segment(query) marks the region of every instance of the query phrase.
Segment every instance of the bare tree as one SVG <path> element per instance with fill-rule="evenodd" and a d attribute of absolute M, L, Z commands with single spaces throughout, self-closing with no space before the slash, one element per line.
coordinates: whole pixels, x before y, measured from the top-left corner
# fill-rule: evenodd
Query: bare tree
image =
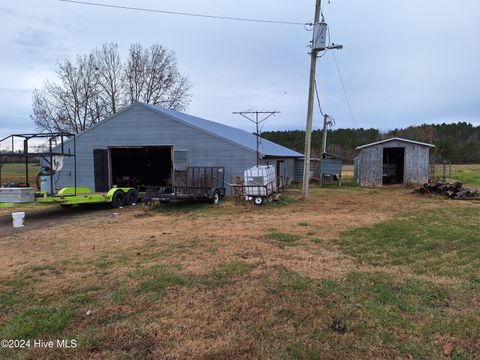
<path fill-rule="evenodd" d="M 167 108 L 178 110 L 184 110 L 188 106 L 190 99 L 191 84 L 187 77 L 180 74 L 177 69 L 175 53 L 166 49 L 158 44 L 153 44 L 149 49 L 144 49 L 141 44 L 133 44 L 130 49 L 128 62 L 126 68 L 126 81 L 128 101 L 130 102 L 141 101 L 152 104 L 157 104 Z"/>
<path fill-rule="evenodd" d="M 113 43 L 108 44 L 103 44 L 101 48 L 94 51 L 96 63 L 96 69 L 98 76 L 98 80 L 101 90 L 99 94 L 101 101 L 107 109 L 107 114 L 112 114 L 117 112 L 119 108 L 124 105 L 122 99 L 124 97 L 123 92 L 123 84 L 124 68 L 118 50 L 118 45 Z"/>
<path fill-rule="evenodd" d="M 58 63 L 57 78 L 56 82 L 47 81 L 41 89 L 35 89 L 32 95 L 33 99 L 33 113 L 32 118 L 36 126 L 41 130 L 54 131 L 81 132 L 106 117 L 117 112 L 121 108 L 134 102 L 141 101 L 152 104 L 157 104 L 167 108 L 178 110 L 185 110 L 190 102 L 190 96 L 191 84 L 187 77 L 181 75 L 178 71 L 174 52 L 167 50 L 157 43 L 146 50 L 139 44 L 131 45 L 127 62 L 122 63 L 118 50 L 118 46 L 112 43 L 103 45 L 88 55 L 79 55 L 74 63 L 67 59 Z"/>
<path fill-rule="evenodd" d="M 96 70 L 95 60 L 93 55 L 78 56 L 74 64 L 69 59 L 59 62 L 56 73 L 59 81 L 58 83 L 46 82 L 43 88 L 39 90 L 35 89 L 33 93 L 33 120 L 37 127 L 49 131 L 68 131 L 77 133 L 84 130 L 99 121 L 102 112 L 97 103 L 99 88 Z"/>

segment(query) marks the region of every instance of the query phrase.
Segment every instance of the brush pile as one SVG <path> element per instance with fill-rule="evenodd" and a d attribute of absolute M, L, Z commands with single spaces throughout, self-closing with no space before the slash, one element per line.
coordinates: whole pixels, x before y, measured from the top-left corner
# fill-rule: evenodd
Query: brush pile
<path fill-rule="evenodd" d="M 462 183 L 456 182 L 452 184 L 440 182 L 433 184 L 429 184 L 427 183 L 420 187 L 414 190 L 414 193 L 427 194 L 440 194 L 448 197 L 452 199 L 461 200 L 480 200 L 480 190 L 474 189 L 464 188 Z"/>

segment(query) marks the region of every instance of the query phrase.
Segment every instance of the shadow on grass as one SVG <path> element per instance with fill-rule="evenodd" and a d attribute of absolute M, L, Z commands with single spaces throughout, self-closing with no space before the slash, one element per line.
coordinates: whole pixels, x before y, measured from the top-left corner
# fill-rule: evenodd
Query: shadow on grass
<path fill-rule="evenodd" d="M 155 206 L 153 209 L 157 212 L 162 213 L 170 213 L 179 212 L 183 213 L 207 211 L 215 208 L 215 205 L 207 202 L 193 201 L 175 201 L 173 202 L 163 203 Z"/>

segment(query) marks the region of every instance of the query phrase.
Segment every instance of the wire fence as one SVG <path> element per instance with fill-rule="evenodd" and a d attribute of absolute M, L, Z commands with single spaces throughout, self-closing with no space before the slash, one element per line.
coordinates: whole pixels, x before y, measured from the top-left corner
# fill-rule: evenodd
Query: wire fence
<path fill-rule="evenodd" d="M 437 181 L 441 180 L 445 182 L 448 179 L 452 177 L 452 163 L 444 158 L 435 157 L 430 159 L 429 172 L 429 179 L 433 181 Z"/>

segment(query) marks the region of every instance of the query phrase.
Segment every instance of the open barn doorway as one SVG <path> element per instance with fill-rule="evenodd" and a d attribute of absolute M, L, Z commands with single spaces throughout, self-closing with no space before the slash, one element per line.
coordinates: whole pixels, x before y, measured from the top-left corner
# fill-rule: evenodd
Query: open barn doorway
<path fill-rule="evenodd" d="M 405 152 L 405 148 L 401 147 L 394 147 L 390 148 L 383 148 L 383 185 L 403 184 L 404 180 L 404 168 Z"/>
<path fill-rule="evenodd" d="M 172 147 L 168 146 L 148 146 L 146 147 L 113 147 L 109 148 L 110 160 L 110 176 L 111 185 L 115 185 L 119 187 L 135 187 L 141 191 L 144 186 L 166 186 L 171 185 L 172 173 Z"/>

